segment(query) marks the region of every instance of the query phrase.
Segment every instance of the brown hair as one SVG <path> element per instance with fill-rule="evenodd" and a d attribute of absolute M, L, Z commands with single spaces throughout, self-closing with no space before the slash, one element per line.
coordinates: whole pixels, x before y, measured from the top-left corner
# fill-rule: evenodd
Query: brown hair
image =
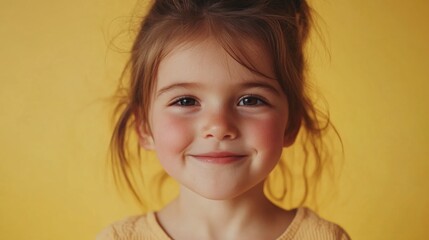
<path fill-rule="evenodd" d="M 312 23 L 311 10 L 305 0 L 155 0 L 152 4 L 140 27 L 132 48 L 130 58 L 126 68 L 129 74 L 129 82 L 119 87 L 118 94 L 122 97 L 116 109 L 118 117 L 111 141 L 111 150 L 115 179 L 122 178 L 132 193 L 140 203 L 145 203 L 137 189 L 133 168 L 140 167 L 141 157 L 132 158 L 132 152 L 136 149 L 131 149 L 127 141 L 131 133 L 135 134 L 138 123 L 147 124 L 151 96 L 154 86 L 158 67 L 163 58 L 177 45 L 205 37 L 215 38 L 226 51 L 236 60 L 251 70 L 260 73 L 246 55 L 246 46 L 242 41 L 249 40 L 259 42 L 272 60 L 276 78 L 288 99 L 290 115 L 287 131 L 291 134 L 296 134 L 299 130 L 304 142 L 304 162 L 302 171 L 304 178 L 304 194 L 300 204 L 305 202 L 310 187 L 309 178 L 320 176 L 322 167 L 330 158 L 324 147 L 324 142 L 322 136 L 327 127 L 331 125 L 328 116 L 317 110 L 307 91 L 307 83 L 305 75 L 307 66 L 304 54 L 304 49 Z M 283 182 L 292 181 L 284 161 L 279 161 L 279 168 L 285 177 Z M 281 200 L 285 198 L 286 191 L 276 199 Z M 308 171 L 311 164 L 313 170 Z"/>

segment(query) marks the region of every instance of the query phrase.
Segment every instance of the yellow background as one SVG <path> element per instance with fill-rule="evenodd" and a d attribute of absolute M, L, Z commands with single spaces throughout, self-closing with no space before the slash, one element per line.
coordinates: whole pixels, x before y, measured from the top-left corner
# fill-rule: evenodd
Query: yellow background
<path fill-rule="evenodd" d="M 93 239 L 98 231 L 113 221 L 138 212 L 139 208 L 127 197 L 122 197 L 117 193 L 105 164 L 110 127 L 108 118 L 112 107 L 107 99 L 114 88 L 126 55 L 117 52 L 122 48 L 128 46 L 131 40 L 125 37 L 116 38 L 119 49 L 114 49 L 111 40 L 126 28 L 135 2 L 130 0 L 92 0 L 58 1 L 1 0 L 0 5 L 0 208 L 0 239 Z M 428 18 L 429 0 L 379 1 L 368 0 L 354 1 L 324 0 L 315 2 L 314 6 L 325 21 L 321 25 L 331 57 L 322 49 L 313 55 L 311 74 L 329 102 L 332 119 L 341 133 L 345 148 L 345 161 L 336 196 L 320 210 L 321 215 L 342 225 L 354 239 L 425 239 L 429 220 L 429 125 L 429 60 L 429 37 Z"/>

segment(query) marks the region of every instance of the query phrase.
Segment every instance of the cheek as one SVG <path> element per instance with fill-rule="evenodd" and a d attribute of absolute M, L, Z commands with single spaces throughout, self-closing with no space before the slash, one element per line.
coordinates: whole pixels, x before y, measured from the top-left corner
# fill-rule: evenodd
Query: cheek
<path fill-rule="evenodd" d="M 154 116 L 153 120 L 152 129 L 153 136 L 156 150 L 160 156 L 172 154 L 182 152 L 184 151 L 193 137 L 192 132 L 192 123 L 187 119 L 181 118 L 168 113 L 161 116 Z"/>
<path fill-rule="evenodd" d="M 287 118 L 283 117 L 277 117 L 271 116 L 264 118 L 258 119 L 251 123 L 251 125 L 247 125 L 250 133 L 246 138 L 252 139 L 252 145 L 256 148 L 271 155 L 279 155 L 282 151 L 284 139 L 284 133 L 285 131 Z"/>

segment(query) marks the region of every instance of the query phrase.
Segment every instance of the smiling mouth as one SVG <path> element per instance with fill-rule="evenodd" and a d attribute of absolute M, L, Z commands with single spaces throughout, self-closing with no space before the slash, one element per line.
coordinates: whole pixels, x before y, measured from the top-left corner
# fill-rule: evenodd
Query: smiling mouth
<path fill-rule="evenodd" d="M 214 153 L 209 153 L 201 154 L 189 155 L 192 157 L 200 161 L 208 163 L 219 164 L 227 164 L 236 162 L 242 160 L 247 156 L 245 155 L 232 153 L 226 152 L 216 152 Z"/>

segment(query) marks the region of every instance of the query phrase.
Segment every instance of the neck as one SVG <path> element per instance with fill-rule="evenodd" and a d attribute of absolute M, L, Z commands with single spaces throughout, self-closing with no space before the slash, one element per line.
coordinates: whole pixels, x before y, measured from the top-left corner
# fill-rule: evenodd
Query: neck
<path fill-rule="evenodd" d="M 182 187 L 178 198 L 157 214 L 159 219 L 169 233 L 176 239 L 180 239 L 180 236 L 186 236 L 185 230 L 192 229 L 193 238 L 198 235 L 200 239 L 237 239 L 237 235 L 243 237 L 243 233 L 254 234 L 262 228 L 268 229 L 272 229 L 273 222 L 277 219 L 283 218 L 288 221 L 293 218 L 286 219 L 283 210 L 271 203 L 265 196 L 263 192 L 263 183 L 262 183 L 245 193 L 235 198 L 224 200 L 213 200 L 202 197 L 186 188 Z M 274 234 L 278 235 L 284 230 L 285 224 L 284 220 L 276 221 L 279 225 L 279 232 Z M 177 222 L 180 222 L 181 227 L 176 229 L 173 223 L 178 226 Z M 190 228 L 185 226 L 193 226 Z"/>
<path fill-rule="evenodd" d="M 207 219 L 209 222 L 212 218 L 218 222 L 220 219 L 224 221 L 231 221 L 240 217 L 250 217 L 248 215 L 257 215 L 266 212 L 266 208 L 270 208 L 274 205 L 264 196 L 262 183 L 249 191 L 237 197 L 225 200 L 213 200 L 202 197 L 186 188 L 182 187 L 180 194 L 176 202 L 178 210 L 188 215 L 192 215 Z"/>

